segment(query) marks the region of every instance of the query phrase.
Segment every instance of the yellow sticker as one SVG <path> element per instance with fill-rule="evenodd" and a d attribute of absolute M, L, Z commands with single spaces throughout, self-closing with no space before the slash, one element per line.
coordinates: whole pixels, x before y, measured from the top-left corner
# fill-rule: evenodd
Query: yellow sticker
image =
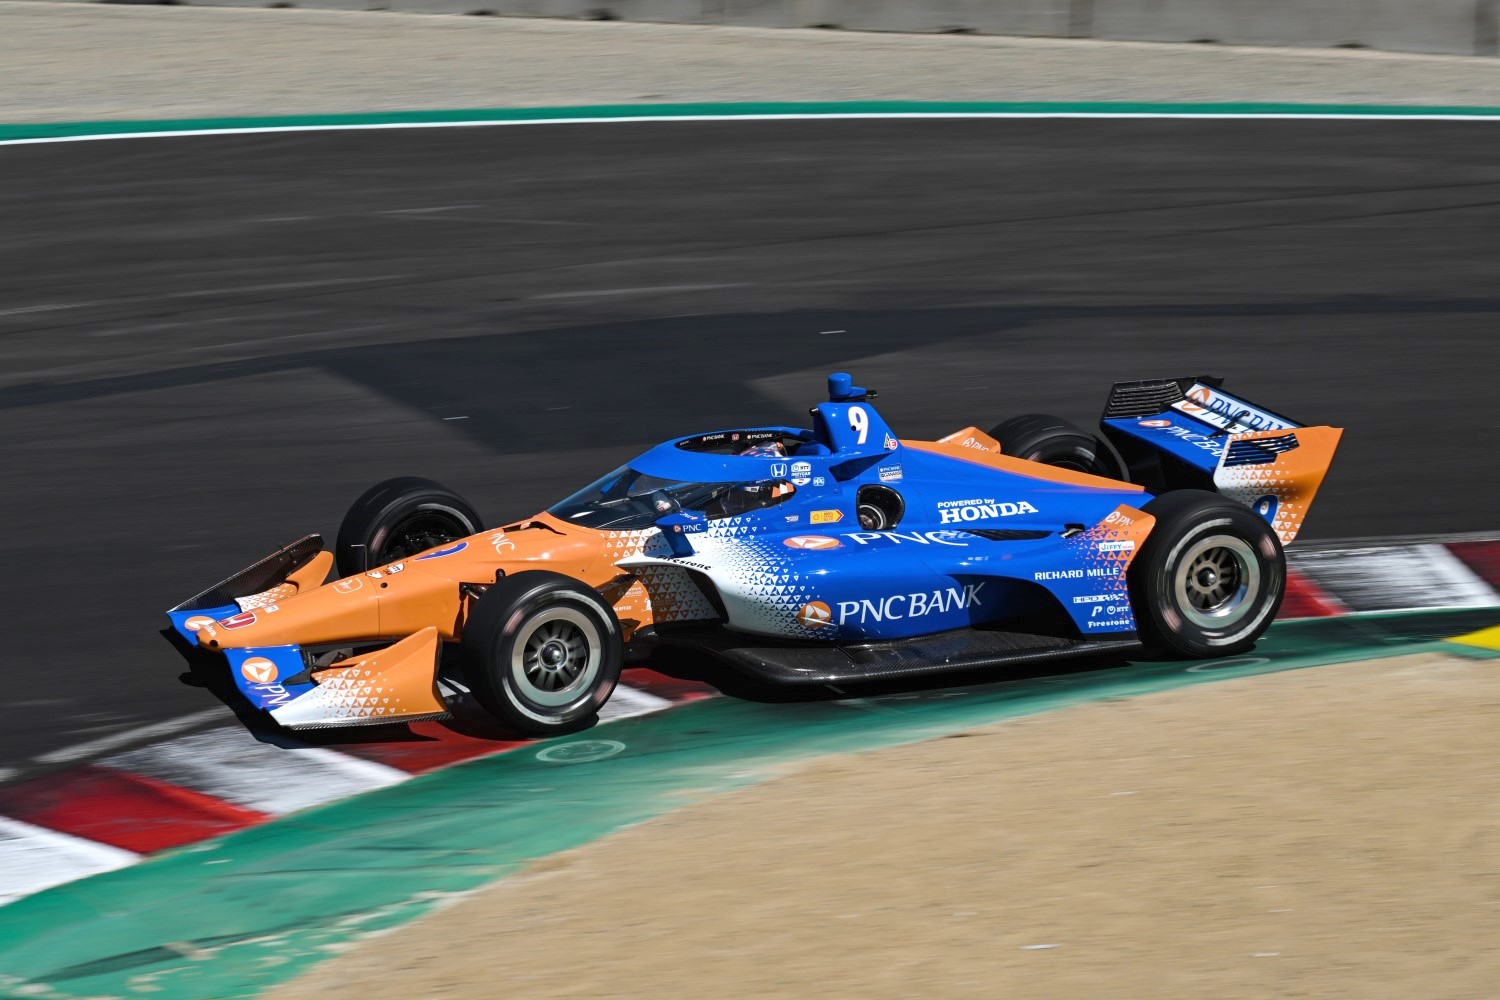
<path fill-rule="evenodd" d="M 822 510 L 811 512 L 809 519 L 810 523 L 818 524 L 825 523 L 835 523 L 842 520 L 843 514 L 842 510 Z"/>
<path fill-rule="evenodd" d="M 1500 651 L 1500 625 L 1448 640 L 1455 642 L 1495 651 Z"/>

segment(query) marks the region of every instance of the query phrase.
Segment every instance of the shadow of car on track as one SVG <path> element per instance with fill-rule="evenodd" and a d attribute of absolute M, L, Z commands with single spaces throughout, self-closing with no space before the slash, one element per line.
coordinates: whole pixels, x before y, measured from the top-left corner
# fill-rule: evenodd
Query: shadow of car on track
<path fill-rule="evenodd" d="M 628 664 L 624 684 L 630 682 L 630 668 L 646 668 L 660 675 L 692 685 L 707 685 L 723 696 L 761 704 L 795 704 L 979 689 L 990 692 L 1005 685 L 1121 667 L 1157 659 L 1137 650 L 1128 656 L 1106 650 L 1064 661 L 1006 668 L 1002 676 L 993 668 L 958 669 L 936 675 L 835 686 L 788 687 L 759 681 L 710 656 L 691 656 L 679 650 L 662 649 L 647 661 Z M 191 647 L 171 628 L 160 632 L 183 658 L 186 668 L 178 677 L 182 684 L 207 690 L 233 711 L 240 724 L 259 742 L 277 746 L 343 746 L 376 744 L 440 742 L 436 737 L 417 732 L 405 723 L 289 731 L 252 706 L 237 690 L 222 657 Z M 489 717 L 468 693 L 462 678 L 462 663 L 456 655 L 445 656 L 439 674 L 452 715 L 439 724 L 457 737 L 508 745 L 531 738 L 508 731 Z"/>
<path fill-rule="evenodd" d="M 746 701 L 768 704 L 788 704 L 839 700 L 855 697 L 872 697 L 978 687 L 988 688 L 1049 677 L 1062 677 L 1082 672 L 1121 667 L 1155 658 L 1135 650 L 1130 657 L 1104 650 L 1066 660 L 1027 665 L 1014 665 L 1002 668 L 965 668 L 913 677 L 866 681 L 852 684 L 793 686 L 766 683 L 712 658 L 692 658 L 676 650 L 663 650 L 647 664 L 652 669 L 672 677 L 708 684 L 724 695 Z"/>

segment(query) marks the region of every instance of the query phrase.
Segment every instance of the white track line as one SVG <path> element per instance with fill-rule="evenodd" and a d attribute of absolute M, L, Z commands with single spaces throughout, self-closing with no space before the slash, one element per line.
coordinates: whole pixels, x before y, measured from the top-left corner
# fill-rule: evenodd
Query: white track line
<path fill-rule="evenodd" d="M 617 687 L 610 699 L 599 712 L 601 721 L 606 721 L 647 714 L 669 708 L 675 703 L 670 700 L 622 685 Z"/>
<path fill-rule="evenodd" d="M 1353 549 L 1378 546 L 1411 545 L 1429 543 L 1458 543 L 1500 541 L 1500 532 L 1490 530 L 1483 531 L 1385 536 L 1363 536 L 1307 541 L 1299 540 L 1289 554 L 1326 549 Z"/>
<path fill-rule="evenodd" d="M 236 725 L 197 733 L 142 748 L 99 761 L 101 765 L 148 776 L 270 815 L 280 815 L 405 781 L 412 776 L 403 771 L 326 748 L 299 746 L 280 746 L 259 742 L 252 733 Z"/>
<path fill-rule="evenodd" d="M 1119 112 L 1045 111 L 1023 112 L 933 112 L 788 113 L 611 116 L 520 119 L 481 119 L 460 121 L 290 125 L 109 133 L 0 140 L 0 146 L 127 139 L 275 133 L 587 124 L 615 124 L 661 122 L 685 122 L 859 119 L 1156 119 L 1220 120 L 1227 119 L 1270 120 L 1471 121 L 1500 121 L 1500 114 L 1441 114 L 1435 113 L 1393 114 L 1262 112 L 1251 113 L 1205 112 Z"/>
<path fill-rule="evenodd" d="M 131 852 L 64 834 L 0 816 L 0 906 L 49 887 L 133 864 L 139 856 Z"/>
<path fill-rule="evenodd" d="M 212 729 L 153 744 L 96 761 L 99 765 L 150 777 L 263 813 L 281 815 L 396 784 L 414 776 L 404 771 L 327 748 L 300 746 L 281 746 L 259 742 L 251 732 L 237 726 Z M 605 721 L 652 713 L 673 706 L 673 701 L 621 685 L 599 715 Z"/>
<path fill-rule="evenodd" d="M 1382 611 L 1427 608 L 1480 608 L 1500 605 L 1500 595 L 1440 543 L 1348 549 L 1324 549 L 1301 552 L 1294 565 L 1323 590 L 1335 596 L 1340 602 L 1356 611 Z"/>
<path fill-rule="evenodd" d="M 173 734 L 232 717 L 234 713 L 226 706 L 220 705 L 212 708 L 156 723 L 132 728 L 119 733 L 48 752 L 33 758 L 36 762 L 46 764 L 60 764 L 78 761 L 105 753 L 123 746 Z"/>

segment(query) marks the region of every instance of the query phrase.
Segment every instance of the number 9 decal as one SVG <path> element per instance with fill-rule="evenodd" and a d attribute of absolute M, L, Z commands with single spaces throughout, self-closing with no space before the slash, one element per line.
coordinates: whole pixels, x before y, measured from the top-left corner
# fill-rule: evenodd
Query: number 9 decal
<path fill-rule="evenodd" d="M 857 444 L 864 445 L 868 437 L 869 425 L 869 418 L 867 412 L 860 406 L 850 406 L 848 412 L 851 428 L 857 435 Z"/>

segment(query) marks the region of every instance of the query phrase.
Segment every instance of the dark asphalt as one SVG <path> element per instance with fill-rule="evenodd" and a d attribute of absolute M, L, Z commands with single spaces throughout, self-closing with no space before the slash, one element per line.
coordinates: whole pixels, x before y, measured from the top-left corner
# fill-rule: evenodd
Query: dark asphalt
<path fill-rule="evenodd" d="M 1213 372 L 1235 390 L 1301 420 L 1347 426 L 1344 447 L 1304 534 L 1308 539 L 1498 528 L 1495 387 L 1500 341 L 1500 129 L 1484 123 L 1272 121 L 927 121 L 899 122 L 670 123 L 179 138 L 0 148 L 0 518 L 9 540 L 3 578 L 6 692 L 0 716 L 0 764 L 215 705 L 212 695 L 178 680 L 183 664 L 158 635 L 160 611 L 308 529 L 333 534 L 345 505 L 374 479 L 410 472 L 464 489 L 492 521 L 531 513 L 660 437 L 734 423 L 799 420 L 833 368 L 880 388 L 882 410 L 899 432 L 918 438 L 1040 409 L 1091 422 L 1113 379 Z"/>

